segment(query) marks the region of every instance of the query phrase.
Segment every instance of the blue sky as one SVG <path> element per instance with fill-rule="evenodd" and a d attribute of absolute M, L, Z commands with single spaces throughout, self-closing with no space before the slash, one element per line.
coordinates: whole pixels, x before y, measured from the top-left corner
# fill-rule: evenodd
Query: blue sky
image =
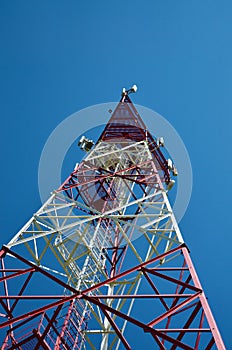
<path fill-rule="evenodd" d="M 120 1 L 84 1 L 68 0 L 13 1 L 1 0 L 0 5 L 0 64 L 1 162 L 1 244 L 6 243 L 39 207 L 40 201 L 37 181 L 38 165 L 43 146 L 53 129 L 70 114 L 90 105 L 119 100 L 121 87 L 137 83 L 139 87 L 138 93 L 132 98 L 134 102 L 152 109 L 164 116 L 177 130 L 187 147 L 192 163 L 194 180 L 192 198 L 187 212 L 180 225 L 184 237 L 191 251 L 191 255 L 227 347 L 232 346 L 230 325 L 232 309 L 229 297 L 231 292 L 231 248 L 232 238 L 229 222 L 231 206 L 231 130 L 232 40 L 232 4 L 230 0 L 199 1 L 174 0 Z"/>

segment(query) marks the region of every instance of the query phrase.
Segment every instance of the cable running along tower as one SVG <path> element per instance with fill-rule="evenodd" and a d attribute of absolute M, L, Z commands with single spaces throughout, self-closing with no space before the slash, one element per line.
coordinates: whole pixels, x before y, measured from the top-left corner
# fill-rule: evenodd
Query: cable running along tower
<path fill-rule="evenodd" d="M 111 350 L 130 349 L 177 349 L 194 350 L 225 349 L 221 337 L 176 221 L 166 193 L 174 183 L 173 177 L 177 172 L 171 160 L 165 158 L 162 152 L 163 139 L 152 137 L 131 101 L 129 94 L 136 91 L 136 85 L 129 90 L 123 90 L 121 99 L 96 144 L 84 137 L 80 139 L 79 146 L 87 152 L 85 157 L 66 180 L 51 196 L 7 245 L 3 246 L 0 252 L 1 269 L 0 284 L 0 322 L 2 349 L 70 350 L 81 349 Z"/>

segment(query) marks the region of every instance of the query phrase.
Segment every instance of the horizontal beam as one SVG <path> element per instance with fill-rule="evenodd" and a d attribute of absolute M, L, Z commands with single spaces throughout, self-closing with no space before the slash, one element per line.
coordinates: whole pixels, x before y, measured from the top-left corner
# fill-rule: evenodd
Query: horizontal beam
<path fill-rule="evenodd" d="M 195 333 L 195 332 L 199 333 L 203 332 L 201 333 L 211 332 L 211 329 L 209 328 L 183 328 L 169 329 L 171 328 L 165 329 L 160 329 L 156 328 L 157 331 L 161 332 L 170 333 L 168 332 L 177 333 L 187 333 L 185 332 Z"/>
<path fill-rule="evenodd" d="M 61 299 L 66 297 L 63 295 L 7 295 L 9 296 L 4 295 L 0 295 L 0 300 L 3 299 L 7 299 L 5 300 L 12 299 L 17 299 L 15 300 L 22 299 L 54 299 Z"/>
<path fill-rule="evenodd" d="M 102 299 L 128 299 L 132 298 L 133 299 L 139 299 L 139 298 L 143 299 L 147 298 L 149 299 L 170 298 L 188 298 L 193 296 L 195 294 L 143 294 L 139 295 L 135 294 L 125 294 L 123 295 L 97 295 L 97 298 Z"/>

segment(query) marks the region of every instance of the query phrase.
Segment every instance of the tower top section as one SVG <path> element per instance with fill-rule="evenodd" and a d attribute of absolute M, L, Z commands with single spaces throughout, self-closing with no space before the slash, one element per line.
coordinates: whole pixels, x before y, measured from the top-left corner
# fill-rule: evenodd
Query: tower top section
<path fill-rule="evenodd" d="M 120 101 L 113 112 L 111 117 L 101 135 L 98 140 L 98 142 L 111 142 L 119 144 L 131 143 L 144 141 L 146 142 L 151 153 L 160 170 L 163 171 L 163 177 L 167 185 L 169 185 L 171 180 L 170 173 L 170 168 L 168 162 L 164 156 L 160 148 L 164 145 L 162 142 L 151 135 L 133 103 L 132 102 L 129 95 L 137 91 L 137 86 L 133 85 L 130 89 L 127 90 L 123 88 Z"/>
<path fill-rule="evenodd" d="M 99 141 L 116 141 L 120 139 L 125 141 L 126 140 L 135 141 L 140 142 L 138 141 L 146 140 L 147 133 L 147 129 L 144 123 L 135 107 L 130 99 L 129 94 L 133 93 L 137 91 L 137 86 L 133 84 L 132 88 L 127 90 L 123 87 L 121 99 L 118 104 L 104 130 L 99 139 Z"/>

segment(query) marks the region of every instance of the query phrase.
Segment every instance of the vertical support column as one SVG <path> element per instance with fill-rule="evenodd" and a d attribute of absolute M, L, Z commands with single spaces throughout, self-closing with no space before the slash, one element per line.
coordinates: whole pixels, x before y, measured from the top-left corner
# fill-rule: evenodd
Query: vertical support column
<path fill-rule="evenodd" d="M 215 343 L 217 346 L 218 350 L 226 350 L 220 334 L 213 316 L 208 304 L 206 297 L 203 290 L 196 272 L 191 259 L 187 248 L 183 246 L 182 250 L 184 256 L 193 280 L 195 286 L 200 289 L 202 290 L 202 292 L 199 297 L 200 300 L 207 319 L 212 333 L 214 338 Z"/>

